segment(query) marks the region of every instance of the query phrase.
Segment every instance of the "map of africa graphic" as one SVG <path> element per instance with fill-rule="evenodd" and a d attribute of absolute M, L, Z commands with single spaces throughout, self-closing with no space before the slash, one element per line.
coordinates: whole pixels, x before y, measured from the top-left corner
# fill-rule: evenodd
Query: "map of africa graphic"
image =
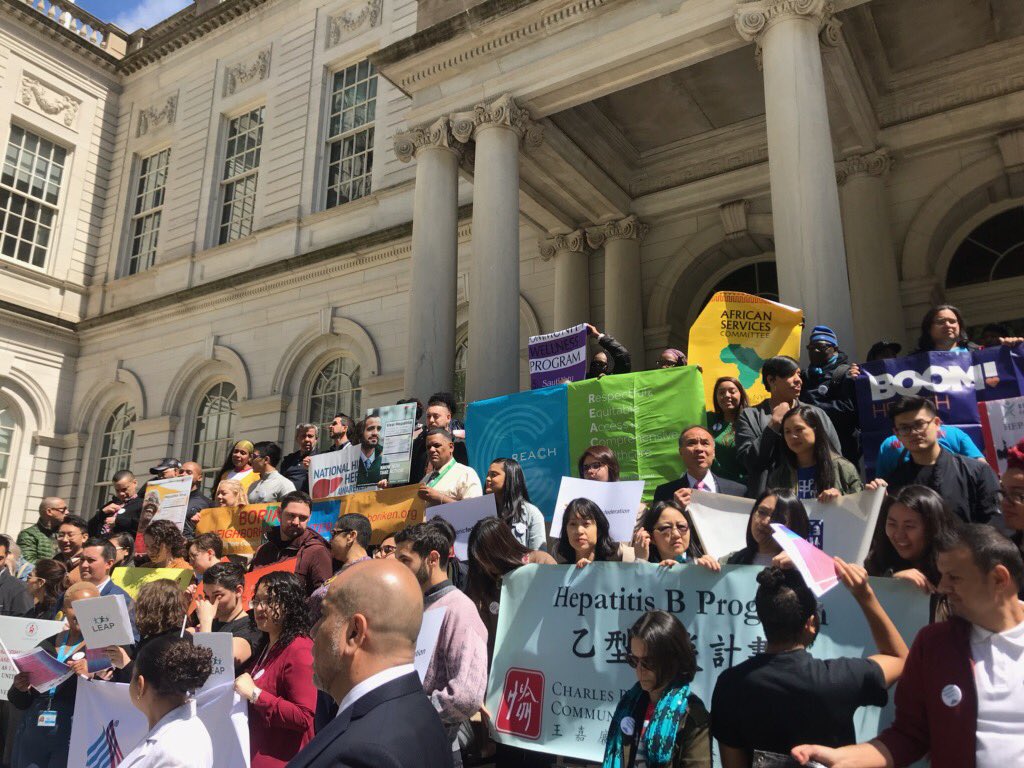
<path fill-rule="evenodd" d="M 758 381 L 764 360 L 751 348 L 738 344 L 730 344 L 720 352 L 720 359 L 723 363 L 736 365 L 739 371 L 738 377 L 744 388 L 749 388 Z"/>

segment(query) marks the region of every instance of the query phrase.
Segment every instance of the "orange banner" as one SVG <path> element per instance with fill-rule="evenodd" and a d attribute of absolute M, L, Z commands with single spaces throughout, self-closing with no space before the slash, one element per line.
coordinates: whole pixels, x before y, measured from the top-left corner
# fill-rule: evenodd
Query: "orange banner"
<path fill-rule="evenodd" d="M 418 485 L 408 485 L 381 490 L 361 492 L 339 497 L 340 506 L 339 515 L 353 513 L 361 514 L 369 519 L 373 530 L 371 542 L 378 545 L 387 537 L 406 527 L 424 522 L 425 518 L 425 502 L 417 496 Z"/>
<path fill-rule="evenodd" d="M 277 520 L 279 504 L 256 504 L 237 507 L 216 507 L 202 510 L 196 529 L 197 534 L 210 532 L 215 533 L 223 540 L 224 554 L 252 555 L 259 547 L 263 540 L 265 525 L 274 524 Z"/>

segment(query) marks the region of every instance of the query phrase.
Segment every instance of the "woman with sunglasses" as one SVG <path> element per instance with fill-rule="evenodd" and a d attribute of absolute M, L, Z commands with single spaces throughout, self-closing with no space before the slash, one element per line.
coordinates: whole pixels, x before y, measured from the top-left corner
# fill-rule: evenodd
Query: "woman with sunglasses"
<path fill-rule="evenodd" d="M 646 511 L 641 520 L 640 527 L 635 533 L 633 543 L 636 560 L 656 563 L 669 568 L 677 563 L 695 563 L 716 572 L 722 568 L 714 557 L 704 553 L 703 549 L 692 532 L 689 520 L 678 503 L 673 500 L 657 503 Z"/>
<path fill-rule="evenodd" d="M 617 482 L 620 474 L 620 468 L 618 460 L 614 452 L 606 446 L 598 445 L 587 448 L 581 456 L 578 462 L 578 476 L 583 479 L 605 482 Z"/>
<path fill-rule="evenodd" d="M 710 768 L 712 761 L 709 714 L 705 704 L 689 689 L 697 669 L 696 653 L 687 631 L 675 616 L 663 611 L 651 611 L 644 614 L 629 630 L 630 651 L 626 661 L 636 671 L 637 683 L 622 696 L 616 708 L 608 731 L 603 768 L 641 767 L 646 768 Z"/>

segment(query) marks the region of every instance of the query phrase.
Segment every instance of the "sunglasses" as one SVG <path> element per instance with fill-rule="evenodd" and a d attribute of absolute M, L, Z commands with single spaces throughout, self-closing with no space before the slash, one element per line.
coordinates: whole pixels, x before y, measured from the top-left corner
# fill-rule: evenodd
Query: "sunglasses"
<path fill-rule="evenodd" d="M 641 667 L 651 672 L 657 672 L 656 668 L 653 662 L 647 660 L 646 657 L 640 657 L 636 656 L 631 653 L 626 653 L 626 661 L 629 666 L 634 669 Z"/>

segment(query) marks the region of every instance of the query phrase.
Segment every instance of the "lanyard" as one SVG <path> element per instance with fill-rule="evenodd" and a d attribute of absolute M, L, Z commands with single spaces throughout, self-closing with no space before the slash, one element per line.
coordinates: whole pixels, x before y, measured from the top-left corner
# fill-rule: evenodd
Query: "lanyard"
<path fill-rule="evenodd" d="M 434 488 L 440 481 L 456 463 L 455 459 L 453 457 L 437 474 L 435 478 L 428 483 L 428 487 Z"/>
<path fill-rule="evenodd" d="M 70 634 L 70 629 L 64 633 L 64 641 L 56 649 L 56 657 L 59 662 L 63 664 L 80 648 L 84 645 L 84 639 L 75 645 L 68 647 L 68 641 Z M 49 707 L 52 708 L 52 701 L 57 689 L 56 686 L 49 689 L 48 694 L 50 701 Z"/>
<path fill-rule="evenodd" d="M 262 666 L 264 663 L 269 661 L 270 652 L 276 648 L 277 642 L 273 645 L 268 645 L 254 664 L 251 671 L 253 679 L 257 679 L 263 671 Z"/>

